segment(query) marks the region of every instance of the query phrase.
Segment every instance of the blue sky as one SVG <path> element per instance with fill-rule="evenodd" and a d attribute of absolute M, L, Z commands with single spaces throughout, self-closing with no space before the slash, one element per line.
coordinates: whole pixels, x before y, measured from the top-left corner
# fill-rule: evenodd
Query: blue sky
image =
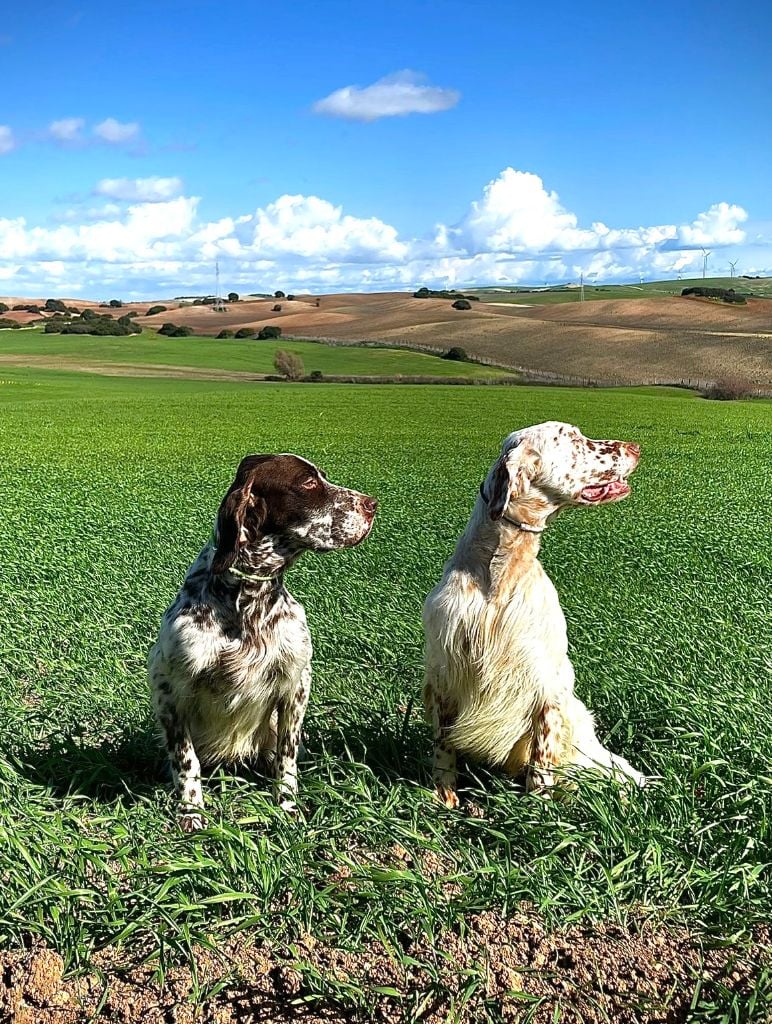
<path fill-rule="evenodd" d="M 733 12 L 718 3 L 545 5 L 541 8 L 511 2 L 238 4 L 195 2 L 134 3 L 108 10 L 98 3 L 33 4 L 7 11 L 0 25 L 0 73 L 6 86 L 0 106 L 0 293 L 164 295 L 211 290 L 214 260 L 219 259 L 224 284 L 237 290 L 406 288 L 423 283 L 484 284 L 573 280 L 582 272 L 598 281 L 690 275 L 702 264 L 702 247 L 710 248 L 712 273 L 725 273 L 730 258 L 742 273 L 772 272 L 771 130 L 770 126 L 772 7 Z"/>

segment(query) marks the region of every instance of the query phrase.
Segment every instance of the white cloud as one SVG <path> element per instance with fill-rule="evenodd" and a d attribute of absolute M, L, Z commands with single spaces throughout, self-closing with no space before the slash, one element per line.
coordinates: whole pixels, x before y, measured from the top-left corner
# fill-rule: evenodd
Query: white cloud
<path fill-rule="evenodd" d="M 407 254 L 407 245 L 398 240 L 396 229 L 375 218 L 362 219 L 343 214 L 343 209 L 315 196 L 284 195 L 263 209 L 258 209 L 254 217 L 255 225 L 251 243 L 254 250 L 273 258 L 290 255 L 305 259 L 322 259 L 353 262 L 374 261 L 379 262 L 403 259 Z"/>
<path fill-rule="evenodd" d="M 200 199 L 180 194 L 183 183 L 177 178 L 102 179 L 92 191 L 108 201 L 91 207 L 84 203 L 63 211 L 56 226 L 32 226 L 22 218 L 0 220 L 0 279 L 12 281 L 14 294 L 45 292 L 47 284 L 78 294 L 100 295 L 120 287 L 121 294 L 147 297 L 212 289 L 214 261 L 219 259 L 227 285 L 241 291 L 261 291 L 280 286 L 327 290 L 410 288 L 420 285 L 460 285 L 577 280 L 581 272 L 587 280 L 619 281 L 686 274 L 701 269 L 700 244 L 713 249 L 712 265 L 721 273 L 727 260 L 739 256 L 746 273 L 772 269 L 772 243 L 746 243 L 744 209 L 719 202 L 687 223 L 614 228 L 599 222 L 584 227 L 537 175 L 507 168 L 484 188 L 463 218 L 454 225 L 439 225 L 432 236 L 402 239 L 395 228 L 377 217 L 358 217 L 316 195 L 284 195 L 258 209 L 209 221 L 199 215 Z"/>
<path fill-rule="evenodd" d="M 70 117 L 51 122 L 48 127 L 48 135 L 55 141 L 61 143 L 73 143 L 82 141 L 82 134 L 85 123 L 84 118 L 74 117 Z"/>
<path fill-rule="evenodd" d="M 678 237 L 683 247 L 690 246 L 729 245 L 742 243 L 745 239 L 745 231 L 739 227 L 748 217 L 747 212 L 739 206 L 720 202 L 711 206 L 708 211 L 702 213 L 689 225 L 683 226 L 679 231 Z"/>
<path fill-rule="evenodd" d="M 352 85 L 341 88 L 313 104 L 312 109 L 317 113 L 354 120 L 369 122 L 385 117 L 400 116 L 415 113 L 427 114 L 447 110 L 457 105 L 461 94 L 455 90 L 433 86 L 426 83 L 425 77 L 409 70 L 405 70 L 385 77 L 364 88 Z"/>
<path fill-rule="evenodd" d="M 4 155 L 14 150 L 17 144 L 10 126 L 4 125 L 0 125 L 0 155 Z"/>
<path fill-rule="evenodd" d="M 113 118 L 108 118 L 93 127 L 93 134 L 103 141 L 112 144 L 119 144 L 135 140 L 139 134 L 139 125 L 136 123 L 122 123 Z"/>
<path fill-rule="evenodd" d="M 183 181 L 177 177 L 161 177 L 155 176 L 144 178 L 117 178 L 113 179 L 107 178 L 98 182 L 93 191 L 94 195 L 99 195 L 118 200 L 133 202 L 159 202 L 166 201 L 177 196 L 183 191 Z"/>

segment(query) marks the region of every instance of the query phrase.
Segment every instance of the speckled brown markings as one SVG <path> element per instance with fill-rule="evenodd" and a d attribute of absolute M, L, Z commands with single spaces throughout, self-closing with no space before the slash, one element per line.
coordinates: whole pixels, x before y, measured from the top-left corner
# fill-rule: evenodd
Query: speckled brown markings
<path fill-rule="evenodd" d="M 324 552 L 358 544 L 370 530 L 378 503 L 364 494 L 333 485 L 310 463 L 295 455 L 258 455 L 245 457 L 220 507 L 213 536 L 191 567 L 176 598 L 163 617 L 158 639 L 150 653 L 148 669 L 154 708 L 167 747 L 179 803 L 179 824 L 187 832 L 205 827 L 200 762 L 247 760 L 260 755 L 273 766 L 277 801 L 292 812 L 297 791 L 297 758 L 311 683 L 311 641 L 303 608 L 284 587 L 284 573 L 305 550 Z"/>

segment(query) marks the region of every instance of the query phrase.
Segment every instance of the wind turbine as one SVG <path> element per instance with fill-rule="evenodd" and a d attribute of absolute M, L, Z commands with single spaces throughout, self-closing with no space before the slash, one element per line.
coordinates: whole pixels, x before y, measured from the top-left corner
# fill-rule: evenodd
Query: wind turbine
<path fill-rule="evenodd" d="M 706 278 L 706 274 L 708 261 L 708 257 L 712 254 L 711 252 L 702 247 L 703 257 L 703 272 L 702 276 L 703 280 Z"/>
<path fill-rule="evenodd" d="M 738 260 L 733 261 L 729 261 L 730 271 L 730 275 L 732 279 L 735 277 L 735 270 Z"/>

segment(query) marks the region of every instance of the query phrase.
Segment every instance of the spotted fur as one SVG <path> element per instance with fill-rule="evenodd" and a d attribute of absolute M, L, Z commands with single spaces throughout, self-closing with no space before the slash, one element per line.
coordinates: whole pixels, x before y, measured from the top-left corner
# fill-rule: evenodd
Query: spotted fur
<path fill-rule="evenodd" d="M 438 796 L 447 806 L 456 806 L 456 751 L 500 767 L 514 775 L 526 773 L 528 790 L 549 794 L 556 780 L 556 769 L 570 767 L 596 768 L 643 785 L 644 777 L 620 757 L 607 751 L 596 737 L 593 716 L 574 694 L 574 671 L 567 654 L 566 624 L 556 590 L 538 560 L 541 533 L 560 510 L 570 506 L 586 506 L 619 500 L 630 491 L 626 480 L 637 466 L 641 449 L 630 442 L 589 440 L 571 424 L 549 422 L 510 434 L 482 486 L 468 524 L 444 570 L 442 580 L 426 599 L 423 616 L 426 640 L 424 698 L 427 716 L 434 728 L 434 781 Z"/>
<path fill-rule="evenodd" d="M 179 823 L 186 832 L 204 827 L 201 763 L 246 761 L 261 755 L 274 770 L 276 800 L 288 811 L 294 810 L 297 790 L 297 758 L 303 721 L 310 693 L 312 646 L 304 609 L 285 588 L 284 573 L 305 550 L 325 552 L 359 544 L 370 531 L 378 503 L 364 494 L 331 484 L 311 463 L 294 455 L 246 456 L 221 504 L 212 536 L 189 570 L 177 596 L 163 616 L 158 639 L 149 654 L 149 680 L 156 716 L 165 740 L 179 803 Z"/>

